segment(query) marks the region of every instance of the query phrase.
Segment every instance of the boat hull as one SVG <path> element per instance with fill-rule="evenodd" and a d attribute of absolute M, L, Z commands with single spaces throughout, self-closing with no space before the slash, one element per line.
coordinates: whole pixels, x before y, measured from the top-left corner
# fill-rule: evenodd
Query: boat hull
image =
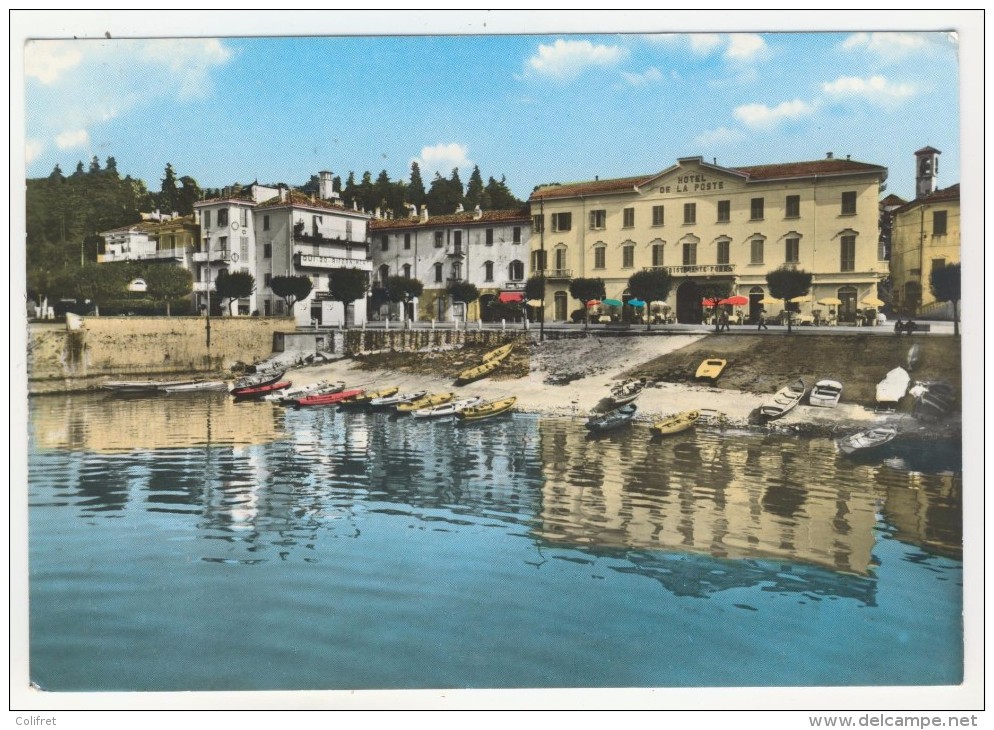
<path fill-rule="evenodd" d="M 231 395 L 237 399 L 250 399 L 261 398 L 268 394 L 285 390 L 292 386 L 291 381 L 281 381 L 255 387 L 235 389 L 231 391 Z"/>
<path fill-rule="evenodd" d="M 655 422 L 651 428 L 652 432 L 659 435 L 670 435 L 686 431 L 695 425 L 700 415 L 698 411 L 686 411 Z"/>
<path fill-rule="evenodd" d="M 473 422 L 485 420 L 509 412 L 513 407 L 517 399 L 516 397 L 511 397 L 506 399 L 484 403 L 466 408 L 456 414 L 457 418 L 462 422 Z"/>

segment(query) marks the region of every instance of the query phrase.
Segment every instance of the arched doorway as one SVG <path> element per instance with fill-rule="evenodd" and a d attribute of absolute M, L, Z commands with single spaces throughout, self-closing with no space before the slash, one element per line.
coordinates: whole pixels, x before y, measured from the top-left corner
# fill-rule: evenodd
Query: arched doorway
<path fill-rule="evenodd" d="M 841 303 L 838 308 L 838 323 L 855 323 L 857 312 L 857 291 L 855 287 L 851 286 L 842 286 L 837 291 L 837 296 Z"/>
<path fill-rule="evenodd" d="M 564 291 L 557 291 L 554 295 L 554 321 L 567 321 L 568 313 L 568 294 Z"/>
<path fill-rule="evenodd" d="M 764 291 L 761 287 L 755 286 L 749 290 L 749 319 L 750 323 L 757 323 L 760 311 L 764 306 L 761 302 L 765 295 Z"/>
<path fill-rule="evenodd" d="M 703 321 L 702 314 L 702 291 L 699 285 L 693 280 L 688 280 L 678 286 L 676 300 L 676 315 L 678 323 L 699 324 Z"/>

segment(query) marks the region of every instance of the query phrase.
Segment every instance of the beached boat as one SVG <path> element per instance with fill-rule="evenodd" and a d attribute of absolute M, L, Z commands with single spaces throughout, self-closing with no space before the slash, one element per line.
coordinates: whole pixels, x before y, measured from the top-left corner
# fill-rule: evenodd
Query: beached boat
<path fill-rule="evenodd" d="M 380 407 L 396 406 L 402 403 L 407 403 L 417 400 L 426 396 L 427 390 L 419 390 L 408 392 L 395 394 L 387 396 L 380 396 L 373 398 L 370 402 L 370 406 L 375 408 Z"/>
<path fill-rule="evenodd" d="M 474 422 L 483 420 L 509 412 L 514 405 L 517 399 L 514 395 L 507 398 L 481 403 L 477 405 L 468 407 L 456 413 L 456 417 L 462 422 Z"/>
<path fill-rule="evenodd" d="M 469 398 L 454 400 L 444 404 L 420 409 L 410 412 L 414 418 L 431 418 L 449 416 L 455 415 L 466 408 L 480 404 L 483 399 L 477 395 Z"/>
<path fill-rule="evenodd" d="M 269 385 L 278 382 L 282 379 L 285 372 L 281 370 L 255 374 L 238 379 L 234 384 L 231 391 L 233 395 L 239 395 L 238 391 Z"/>
<path fill-rule="evenodd" d="M 642 380 L 627 380 L 611 388 L 611 395 L 605 399 L 607 404 L 610 409 L 614 409 L 631 402 L 638 398 L 646 386 L 646 382 Z"/>
<path fill-rule="evenodd" d="M 208 391 L 226 391 L 228 388 L 228 382 L 221 380 L 204 380 L 192 382 L 163 385 L 159 389 L 168 393 L 178 393 Z"/>
<path fill-rule="evenodd" d="M 809 404 L 813 406 L 833 408 L 837 405 L 841 397 L 843 388 L 842 384 L 837 381 L 826 379 L 816 382 L 809 395 Z"/>
<path fill-rule="evenodd" d="M 101 387 L 105 389 L 120 393 L 137 393 L 162 391 L 167 387 L 188 384 L 196 381 L 191 380 L 173 381 L 159 381 L 148 380 L 144 381 L 107 381 L 103 383 Z"/>
<path fill-rule="evenodd" d="M 907 391 L 916 399 L 912 409 L 912 415 L 920 420 L 934 421 L 945 417 L 954 411 L 956 407 L 956 390 L 947 383 L 939 381 L 932 382 L 923 381 L 917 383 Z"/>
<path fill-rule="evenodd" d="M 906 368 L 909 372 L 914 370 L 920 363 L 923 357 L 923 350 L 921 344 L 916 343 L 910 347 L 906 356 Z"/>
<path fill-rule="evenodd" d="M 893 408 L 904 397 L 908 390 L 911 381 L 908 373 L 904 368 L 898 367 L 888 372 L 884 379 L 877 384 L 875 394 L 878 405 Z"/>
<path fill-rule="evenodd" d="M 327 393 L 336 392 L 344 389 L 344 383 L 331 383 L 327 381 L 319 381 L 319 382 L 293 387 L 281 392 L 273 393 L 264 397 L 264 400 L 268 400 L 286 404 L 297 400 L 303 397 L 320 393 Z"/>
<path fill-rule="evenodd" d="M 373 400 L 393 396 L 399 392 L 399 387 L 395 386 L 389 386 L 377 389 L 365 391 L 361 394 L 345 399 L 340 402 L 340 406 L 347 408 L 359 408 L 371 405 Z"/>
<path fill-rule="evenodd" d="M 890 426 L 880 426 L 841 438 L 836 441 L 837 448 L 844 454 L 851 454 L 855 452 L 869 450 L 883 445 L 893 440 L 897 434 L 897 429 Z"/>
<path fill-rule="evenodd" d="M 657 420 L 653 423 L 650 430 L 654 433 L 660 435 L 670 435 L 684 431 L 692 427 L 697 421 L 700 415 L 699 411 L 695 410 L 691 410 L 675 414 L 668 417 Z"/>
<path fill-rule="evenodd" d="M 514 345 L 512 344 L 506 344 L 487 353 L 482 358 L 484 362 L 494 360 L 502 360 L 508 356 L 512 350 Z"/>
<path fill-rule="evenodd" d="M 716 358 L 710 358 L 703 361 L 699 366 L 694 377 L 700 379 L 706 379 L 713 382 L 718 379 L 727 365 L 727 360 Z"/>
<path fill-rule="evenodd" d="M 447 393 L 438 393 L 427 395 L 416 400 L 398 404 L 395 409 L 399 413 L 411 413 L 417 410 L 428 408 L 450 402 L 455 397 L 454 393 L 449 392 Z"/>
<path fill-rule="evenodd" d="M 231 391 L 231 395 L 237 400 L 260 399 L 266 395 L 272 393 L 286 390 L 292 386 L 292 381 L 279 381 L 258 386 L 240 389 Z"/>
<path fill-rule="evenodd" d="M 588 430 L 596 432 L 601 432 L 609 430 L 625 425 L 630 424 L 634 417 L 638 407 L 634 403 L 630 403 L 604 414 L 590 416 L 585 425 Z"/>
<path fill-rule="evenodd" d="M 301 407 L 333 405 L 338 404 L 347 399 L 358 396 L 365 392 L 363 388 L 350 388 L 331 393 L 320 393 L 306 396 L 295 401 L 296 405 Z"/>
<path fill-rule="evenodd" d="M 485 361 L 478 365 L 464 370 L 457 375 L 456 382 L 457 385 L 463 385 L 480 379 L 489 375 L 500 366 L 502 359 L 493 359 Z"/>
<path fill-rule="evenodd" d="M 782 417 L 799 403 L 806 393 L 806 388 L 803 380 L 798 379 L 777 391 L 771 400 L 760 406 L 759 411 L 760 415 L 768 420 Z"/>

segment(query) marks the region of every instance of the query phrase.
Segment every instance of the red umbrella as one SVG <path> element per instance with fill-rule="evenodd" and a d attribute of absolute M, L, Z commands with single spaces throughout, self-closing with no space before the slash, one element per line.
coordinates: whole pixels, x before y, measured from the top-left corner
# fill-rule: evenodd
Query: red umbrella
<path fill-rule="evenodd" d="M 721 303 L 717 298 L 704 298 L 702 301 L 702 305 L 705 307 L 712 307 L 716 306 Z"/>
<path fill-rule="evenodd" d="M 586 306 L 589 307 L 596 306 L 600 304 L 600 300 L 593 299 L 586 302 Z"/>
<path fill-rule="evenodd" d="M 724 305 L 742 306 L 750 303 L 748 297 L 743 296 L 739 295 L 735 295 L 728 298 L 719 301 L 719 304 Z"/>

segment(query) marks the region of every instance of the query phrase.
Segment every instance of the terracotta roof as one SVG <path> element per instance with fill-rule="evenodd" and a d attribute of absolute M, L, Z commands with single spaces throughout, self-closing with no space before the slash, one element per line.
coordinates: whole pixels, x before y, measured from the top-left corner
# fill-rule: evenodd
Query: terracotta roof
<path fill-rule="evenodd" d="M 914 209 L 917 205 L 959 201 L 960 197 L 960 189 L 959 182 L 946 188 L 936 190 L 922 198 L 917 198 L 900 207 L 894 212 L 898 213 Z"/>
<path fill-rule="evenodd" d="M 393 229 L 418 228 L 427 228 L 441 226 L 457 226 L 480 225 L 517 222 L 524 223 L 530 223 L 531 218 L 527 209 L 517 209 L 513 210 L 495 210 L 483 211 L 479 219 L 475 219 L 476 213 L 472 211 L 444 215 L 430 216 L 427 221 L 423 221 L 419 218 L 411 217 L 386 220 L 380 219 L 375 219 L 370 222 L 369 227 L 370 231 Z"/>
<path fill-rule="evenodd" d="M 931 146 L 927 146 L 915 152 L 916 155 L 924 153 L 937 153 L 941 154 L 941 151 Z"/>
<path fill-rule="evenodd" d="M 360 211 L 356 211 L 341 204 L 326 200 L 297 191 L 288 191 L 284 200 L 279 195 L 259 203 L 256 208 L 299 207 L 308 207 L 332 210 L 360 215 L 366 215 Z"/>
<path fill-rule="evenodd" d="M 908 202 L 902 198 L 892 193 L 881 200 L 881 205 L 886 207 L 903 205 Z"/>
<path fill-rule="evenodd" d="M 641 176 L 612 179 L 576 182 L 541 186 L 532 193 L 529 199 L 534 200 L 549 198 L 567 197 L 624 191 L 630 191 L 636 186 L 649 179 L 655 175 L 639 175 Z"/>
<path fill-rule="evenodd" d="M 122 226 L 100 233 L 100 235 L 105 235 L 126 232 L 135 230 L 143 232 L 149 232 L 155 229 L 162 224 L 158 221 L 141 221 L 127 225 Z"/>

